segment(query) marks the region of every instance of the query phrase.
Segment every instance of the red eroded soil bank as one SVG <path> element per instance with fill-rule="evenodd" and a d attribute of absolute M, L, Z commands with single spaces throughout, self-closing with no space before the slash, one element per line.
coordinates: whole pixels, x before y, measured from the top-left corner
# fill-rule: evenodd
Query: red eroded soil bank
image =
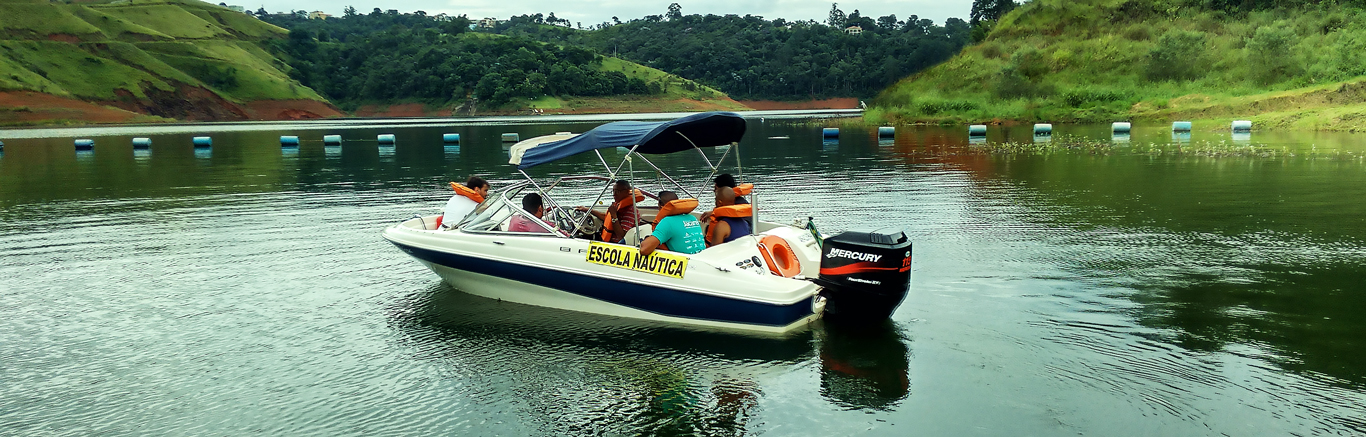
<path fill-rule="evenodd" d="M 756 110 L 794 110 L 817 109 L 855 109 L 859 108 L 859 98 L 847 97 L 845 98 L 834 98 L 822 100 L 804 101 L 791 101 L 751 100 L 742 100 L 738 102 Z"/>
<path fill-rule="evenodd" d="M 33 124 L 56 121 L 98 123 L 118 123 L 129 122 L 143 115 L 142 114 L 108 106 L 99 105 L 80 100 L 41 93 L 21 91 L 0 92 L 0 123 L 9 124 Z"/>
<path fill-rule="evenodd" d="M 21 91 L 0 92 L 0 124 L 23 125 L 60 123 L 65 124 L 98 124 L 143 122 L 156 120 L 147 116 L 159 116 L 171 119 L 204 121 L 255 120 L 293 120 L 345 116 L 339 110 L 327 103 L 311 100 L 266 100 L 237 104 L 218 98 L 199 88 L 185 88 L 180 93 L 161 96 L 156 100 L 135 99 L 130 96 L 102 104 L 37 92 Z"/>

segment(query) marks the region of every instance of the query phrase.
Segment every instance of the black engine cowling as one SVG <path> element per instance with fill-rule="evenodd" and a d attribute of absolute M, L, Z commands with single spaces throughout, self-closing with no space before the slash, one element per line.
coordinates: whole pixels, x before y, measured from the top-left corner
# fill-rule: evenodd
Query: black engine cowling
<path fill-rule="evenodd" d="M 888 318 L 905 298 L 909 286 L 912 244 L 901 228 L 884 228 L 870 231 L 848 231 L 824 240 L 820 273 L 815 282 L 823 287 L 822 295 L 826 298 L 825 314 L 827 318 L 842 320 L 875 322 Z"/>

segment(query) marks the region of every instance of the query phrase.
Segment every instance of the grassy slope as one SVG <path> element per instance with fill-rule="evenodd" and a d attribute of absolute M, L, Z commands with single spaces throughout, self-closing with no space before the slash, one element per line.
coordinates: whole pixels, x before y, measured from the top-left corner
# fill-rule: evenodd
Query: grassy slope
<path fill-rule="evenodd" d="M 1366 72 L 1357 54 L 1366 49 L 1366 13 L 1355 9 L 1327 6 L 1320 10 L 1267 11 L 1231 16 L 1216 12 L 1180 7 L 1164 1 L 1112 0 L 1036 0 L 1003 17 L 983 43 L 967 48 L 952 60 L 904 80 L 883 92 L 867 115 L 870 121 L 933 122 L 1049 121 L 1056 122 L 1165 121 L 1192 118 L 1209 127 L 1226 126 L 1228 120 L 1250 118 L 1262 126 L 1268 125 L 1315 129 L 1354 130 L 1366 129 L 1366 93 L 1358 76 Z M 1187 62 L 1193 67 L 1190 77 L 1173 79 L 1159 77 L 1166 65 L 1155 65 L 1151 55 L 1160 45 L 1165 33 L 1178 31 L 1199 34 L 1205 43 Z M 1285 50 L 1271 60 L 1283 62 L 1276 70 L 1248 46 L 1258 36 L 1258 29 L 1276 30 L 1289 37 Z M 1022 81 L 1009 81 L 1011 71 Z"/>
<path fill-rule="evenodd" d="M 142 98 L 151 90 L 172 91 L 183 85 L 206 87 L 228 100 L 239 102 L 281 99 L 325 100 L 313 91 L 288 78 L 286 64 L 263 50 L 259 43 L 266 39 L 284 37 L 285 30 L 215 5 L 192 0 L 169 0 L 158 2 L 118 3 L 50 4 L 46 1 L 27 3 L 0 3 L 0 91 L 36 91 L 67 97 L 94 100 L 113 100 L 120 91 Z M 50 41 L 52 35 L 60 35 L 65 42 Z"/>

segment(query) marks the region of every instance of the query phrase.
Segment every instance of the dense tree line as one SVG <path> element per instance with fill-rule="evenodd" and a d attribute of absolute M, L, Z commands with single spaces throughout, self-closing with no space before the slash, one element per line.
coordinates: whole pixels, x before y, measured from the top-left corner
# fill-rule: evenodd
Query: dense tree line
<path fill-rule="evenodd" d="M 431 103 L 462 102 L 471 97 L 496 105 L 519 97 L 534 98 L 546 95 L 565 96 L 589 96 L 660 93 L 663 87 L 616 72 L 597 71 L 603 58 L 590 50 L 571 46 L 563 47 L 523 38 L 468 34 L 471 22 L 467 17 L 429 16 L 421 11 L 405 14 L 377 9 L 367 14 L 359 14 L 348 6 L 345 16 L 324 20 L 310 20 L 303 14 L 258 14 L 262 19 L 290 30 L 288 38 L 279 42 L 279 48 L 291 57 L 291 76 L 342 106 L 400 101 L 423 101 Z"/>
<path fill-rule="evenodd" d="M 604 54 L 617 56 L 704 83 L 740 99 L 798 99 L 874 95 L 897 80 L 949 59 L 970 41 L 970 26 L 961 19 L 949 18 L 943 27 L 913 15 L 904 21 L 892 15 L 875 18 L 863 16 L 856 10 L 846 14 L 833 4 L 827 22 L 772 20 L 750 15 L 683 15 L 678 4 L 672 4 L 666 13 L 623 22 L 614 17 L 612 22 L 593 25 L 591 32 L 540 23 L 537 16 L 517 16 L 493 29 L 499 33 L 590 47 Z"/>

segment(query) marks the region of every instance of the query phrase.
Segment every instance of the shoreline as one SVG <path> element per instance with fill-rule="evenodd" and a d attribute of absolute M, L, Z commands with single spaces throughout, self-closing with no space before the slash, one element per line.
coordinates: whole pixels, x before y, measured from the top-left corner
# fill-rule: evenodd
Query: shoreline
<path fill-rule="evenodd" d="M 355 127 L 378 128 L 434 127 L 468 124 L 488 124 L 493 123 L 513 125 L 528 124 L 603 122 L 629 120 L 667 120 L 677 118 L 695 112 L 658 112 L 654 113 L 621 113 L 542 115 L 501 115 L 454 117 L 424 117 L 382 118 L 342 117 L 302 120 L 226 121 L 216 122 L 191 122 L 177 121 L 161 123 L 107 124 L 76 126 L 34 126 L 0 129 L 0 140 L 47 138 L 87 135 L 100 136 L 184 134 L 278 130 L 317 131 Z M 812 110 L 734 111 L 746 118 L 798 119 L 803 118 L 859 118 L 860 110 L 823 109 Z"/>

